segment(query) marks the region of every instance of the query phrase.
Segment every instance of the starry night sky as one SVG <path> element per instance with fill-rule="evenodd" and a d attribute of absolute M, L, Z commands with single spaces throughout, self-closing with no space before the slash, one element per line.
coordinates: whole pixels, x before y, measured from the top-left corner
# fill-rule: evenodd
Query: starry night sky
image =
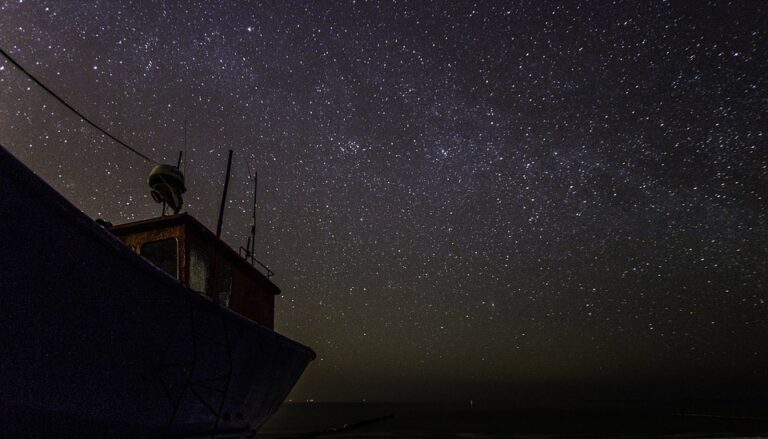
<path fill-rule="evenodd" d="M 0 1 L 0 46 L 48 86 L 110 132 L 159 162 L 175 163 L 187 120 L 186 210 L 214 230 L 228 149 L 236 150 L 224 236 L 234 248 L 244 245 L 249 230 L 252 194 L 247 165 L 259 171 L 257 257 L 274 270 L 283 294 L 277 301 L 276 330 L 314 348 L 319 354 L 290 398 L 325 400 L 390 400 L 481 399 L 576 388 L 611 388 L 625 398 L 664 389 L 732 389 L 755 385 L 768 367 L 768 228 L 766 212 L 768 197 L 768 9 L 764 2 L 695 1 L 319 2 L 44 2 Z M 120 223 L 159 215 L 145 182 L 151 166 L 84 123 L 4 60 L 0 60 L 0 142 L 88 215 Z"/>

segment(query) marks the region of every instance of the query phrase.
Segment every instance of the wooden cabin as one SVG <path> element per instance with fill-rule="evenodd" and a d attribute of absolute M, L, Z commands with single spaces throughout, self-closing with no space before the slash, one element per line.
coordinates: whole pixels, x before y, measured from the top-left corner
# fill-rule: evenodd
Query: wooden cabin
<path fill-rule="evenodd" d="M 135 251 L 191 289 L 269 328 L 274 328 L 274 296 L 280 293 L 280 289 L 258 270 L 199 222 L 187 214 L 173 215 L 108 227 L 111 232 Z"/>

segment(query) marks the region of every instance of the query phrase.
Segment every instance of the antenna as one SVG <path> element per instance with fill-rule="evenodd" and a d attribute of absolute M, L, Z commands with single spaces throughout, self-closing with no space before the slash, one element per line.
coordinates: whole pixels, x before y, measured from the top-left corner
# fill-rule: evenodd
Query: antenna
<path fill-rule="evenodd" d="M 216 236 L 220 238 L 223 221 L 223 217 L 226 201 L 227 193 L 229 182 L 233 151 L 229 150 L 227 166 L 223 192 L 221 202 L 218 219 Z"/>
<path fill-rule="evenodd" d="M 256 169 L 254 169 L 254 187 L 253 206 L 253 210 L 251 232 L 251 259 L 254 260 L 255 258 L 255 245 L 256 223 L 256 206 L 257 200 L 258 178 L 258 173 Z"/>
<path fill-rule="evenodd" d="M 246 260 L 250 259 L 251 263 L 253 264 L 255 257 L 255 245 L 256 223 L 256 206 L 257 200 L 258 178 L 258 172 L 254 167 L 254 172 L 252 175 L 248 160 L 246 162 L 249 177 L 253 178 L 254 182 L 253 205 L 252 221 L 250 235 L 248 238 L 245 250 L 246 250 Z"/>
<path fill-rule="evenodd" d="M 239 250 L 241 256 L 244 250 L 245 252 L 245 259 L 252 265 L 258 264 L 260 266 L 266 271 L 266 277 L 269 278 L 273 276 L 274 272 L 268 267 L 258 260 L 255 259 L 255 244 L 256 222 L 256 210 L 258 181 L 258 172 L 254 167 L 254 172 L 252 175 L 248 160 L 246 162 L 249 178 L 254 178 L 253 212 L 251 230 L 245 247 L 241 246 Z"/>

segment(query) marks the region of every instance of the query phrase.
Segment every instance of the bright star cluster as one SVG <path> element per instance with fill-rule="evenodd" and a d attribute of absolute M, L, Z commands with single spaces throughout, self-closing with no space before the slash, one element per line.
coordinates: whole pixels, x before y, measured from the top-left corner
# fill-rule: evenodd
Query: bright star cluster
<path fill-rule="evenodd" d="M 277 273 L 273 280 L 284 292 L 277 302 L 276 330 L 311 346 L 319 354 L 292 397 L 321 400 L 483 398 L 533 383 L 613 383 L 754 380 L 768 368 L 768 224 L 768 66 L 765 5 L 758 2 L 714 1 L 561 1 L 138 2 L 0 1 L 0 46 L 45 84 L 117 137 L 156 160 L 175 164 L 179 150 L 186 150 L 186 211 L 214 228 L 229 148 L 236 154 L 223 237 L 235 248 L 246 244 L 254 190 L 249 174 L 259 172 L 257 257 Z M 159 215 L 144 181 L 151 165 L 107 139 L 59 104 L 6 61 L 0 59 L 0 142 L 87 214 L 119 224 Z"/>

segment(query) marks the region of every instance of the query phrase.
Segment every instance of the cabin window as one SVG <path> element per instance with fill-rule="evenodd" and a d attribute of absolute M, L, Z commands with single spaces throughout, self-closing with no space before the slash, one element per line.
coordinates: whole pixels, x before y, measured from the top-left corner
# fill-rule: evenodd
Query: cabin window
<path fill-rule="evenodd" d="M 210 277 L 211 267 L 209 254 L 201 249 L 193 247 L 191 250 L 190 259 L 189 287 L 193 290 L 205 294 L 209 293 Z"/>
<path fill-rule="evenodd" d="M 232 272 L 231 267 L 225 264 L 223 265 L 220 273 L 219 282 L 219 295 L 218 299 L 219 303 L 224 306 L 229 307 L 229 303 L 231 295 L 232 285 Z"/>
<path fill-rule="evenodd" d="M 178 278 L 178 241 L 174 238 L 170 238 L 157 241 L 144 243 L 141 247 L 140 254 L 157 267 L 175 278 Z"/>

